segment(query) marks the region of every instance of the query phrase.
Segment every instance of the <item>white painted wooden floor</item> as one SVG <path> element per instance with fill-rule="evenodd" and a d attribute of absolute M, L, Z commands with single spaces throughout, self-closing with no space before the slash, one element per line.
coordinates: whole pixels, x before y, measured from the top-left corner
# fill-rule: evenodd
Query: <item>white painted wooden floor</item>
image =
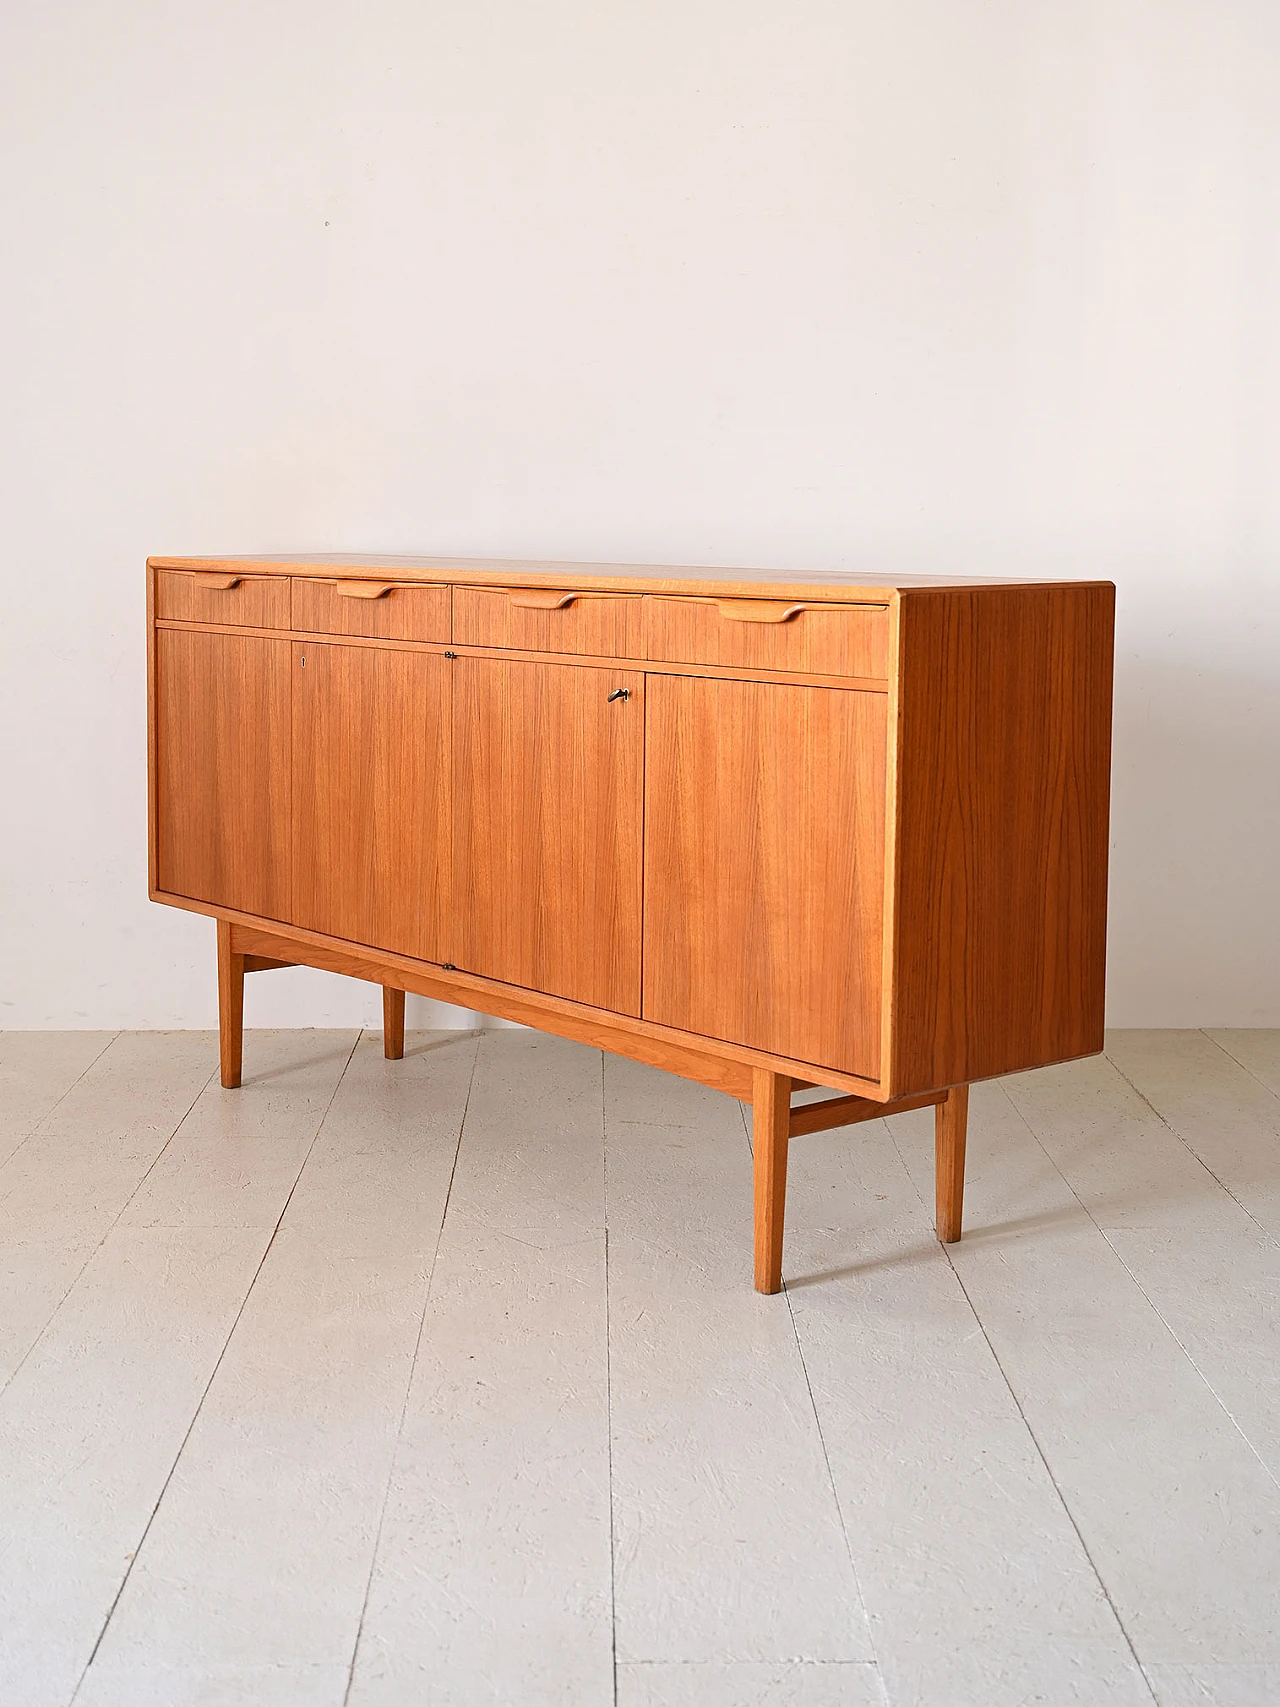
<path fill-rule="evenodd" d="M 383 1063 L 378 1034 L 250 1033 L 243 1091 L 221 1091 L 210 1034 L 0 1035 L 0 1694 L 1 1707 L 508 1707 L 1029 1707 L 1265 1707 L 1280 1696 L 1280 1032 L 1116 1033 L 1107 1057 L 974 1090 L 965 1242 L 946 1251 L 931 1238 L 931 1115 L 927 1112 L 793 1142 L 784 1297 L 752 1293 L 748 1124 L 736 1102 L 610 1056 L 523 1032 L 412 1036 L 404 1063 Z"/>

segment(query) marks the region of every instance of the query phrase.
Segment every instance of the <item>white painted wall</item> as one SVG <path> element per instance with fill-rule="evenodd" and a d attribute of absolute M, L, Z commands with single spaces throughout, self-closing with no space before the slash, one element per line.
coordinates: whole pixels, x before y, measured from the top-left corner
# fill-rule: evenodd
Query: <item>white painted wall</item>
<path fill-rule="evenodd" d="M 254 5 L 48 4 L 5 8 L 0 41 L 3 651 L 0 1025 L 188 1026 L 213 1020 L 212 925 L 145 901 L 142 568 L 146 552 L 322 548 L 1108 576 L 1120 586 L 1110 1018 L 1121 1025 L 1280 1024 L 1280 101 L 1280 9 L 1270 0 L 485 0 L 257 0 Z M 252 1021 L 349 1023 L 376 1011 L 359 987 L 296 971 L 251 981 Z"/>

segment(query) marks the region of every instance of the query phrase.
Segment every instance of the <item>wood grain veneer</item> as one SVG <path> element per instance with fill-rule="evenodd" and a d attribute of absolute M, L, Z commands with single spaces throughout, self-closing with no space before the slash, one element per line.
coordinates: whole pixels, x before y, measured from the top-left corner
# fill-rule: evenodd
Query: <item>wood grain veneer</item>
<path fill-rule="evenodd" d="M 200 621 L 263 628 L 288 628 L 290 619 L 290 583 L 270 576 L 241 576 L 233 573 L 165 571 L 155 575 L 155 615 L 160 620 Z"/>
<path fill-rule="evenodd" d="M 360 577 L 349 581 L 297 578 L 292 581 L 291 627 L 298 631 L 393 639 L 448 642 L 451 628 L 451 597 L 449 587 L 366 580 L 363 584 L 373 588 L 373 596 L 360 596 L 356 590 L 362 585 Z"/>
<path fill-rule="evenodd" d="M 454 660 L 454 903 L 448 960 L 464 970 L 625 1014 L 639 1014 L 645 679 L 636 672 L 470 657 Z"/>
<path fill-rule="evenodd" d="M 1114 589 L 1052 585 L 1035 588 L 911 593 L 901 601 L 895 823 L 891 860 L 893 926 L 892 999 L 887 1085 L 890 1094 L 981 1079 L 1100 1051 L 1103 1035 Z"/>
<path fill-rule="evenodd" d="M 812 674 L 884 679 L 887 675 L 889 622 L 886 609 L 786 600 L 652 596 L 644 601 L 645 623 L 644 656 L 655 660 L 797 671 Z"/>
<path fill-rule="evenodd" d="M 881 1000 L 881 917 L 884 887 L 885 702 L 882 695 L 690 677 L 649 679 L 646 769 L 645 1018 L 876 1079 L 879 1071 Z"/>
<path fill-rule="evenodd" d="M 289 845 L 290 805 L 290 666 L 289 643 L 255 636 L 161 630 L 155 635 L 156 841 L 157 884 L 163 889 L 275 920 L 290 917 L 292 890 Z"/>
<path fill-rule="evenodd" d="M 293 921 L 361 944 L 384 947 L 420 959 L 443 960 L 451 905 L 450 664 L 437 654 L 299 642 L 292 644 L 292 829 Z"/>

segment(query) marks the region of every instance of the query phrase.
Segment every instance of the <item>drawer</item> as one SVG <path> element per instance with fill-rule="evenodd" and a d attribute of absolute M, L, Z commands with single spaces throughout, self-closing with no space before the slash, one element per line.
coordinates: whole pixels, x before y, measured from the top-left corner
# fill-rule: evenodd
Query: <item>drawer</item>
<path fill-rule="evenodd" d="M 885 607 L 742 598 L 714 598 L 650 595 L 645 598 L 645 657 L 654 661 L 721 665 L 819 674 L 887 679 L 890 617 Z"/>
<path fill-rule="evenodd" d="M 155 576 L 155 615 L 157 619 L 206 622 L 251 627 L 289 629 L 290 602 L 289 579 L 283 576 L 240 575 L 234 572 L 159 570 Z"/>
<path fill-rule="evenodd" d="M 450 635 L 450 588 L 445 585 L 357 579 L 294 579 L 292 583 L 292 628 L 297 631 L 408 640 L 448 642 Z"/>
<path fill-rule="evenodd" d="M 642 598 L 639 594 L 584 593 L 553 589 L 507 589 L 454 586 L 453 640 L 466 644 L 523 650 L 634 658 L 642 657 Z"/>

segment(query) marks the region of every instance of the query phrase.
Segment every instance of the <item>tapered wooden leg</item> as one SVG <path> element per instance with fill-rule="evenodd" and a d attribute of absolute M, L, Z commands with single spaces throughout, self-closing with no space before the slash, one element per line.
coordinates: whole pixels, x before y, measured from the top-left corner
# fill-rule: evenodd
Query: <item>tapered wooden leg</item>
<path fill-rule="evenodd" d="M 404 1054 L 405 991 L 383 986 L 384 1057 L 389 1060 L 401 1060 Z"/>
<path fill-rule="evenodd" d="M 754 1239 L 756 1291 L 769 1295 L 781 1291 L 786 1177 L 789 1134 L 791 1078 L 763 1069 L 753 1069 Z"/>
<path fill-rule="evenodd" d="M 243 999 L 245 968 L 245 956 L 232 951 L 232 925 L 220 918 L 217 923 L 217 951 L 221 1084 L 227 1088 L 240 1087 L 242 1077 L 243 1017 Z"/>
<path fill-rule="evenodd" d="M 969 1086 L 963 1085 L 951 1089 L 935 1111 L 936 1217 L 937 1236 L 941 1242 L 958 1242 L 961 1237 Z"/>

